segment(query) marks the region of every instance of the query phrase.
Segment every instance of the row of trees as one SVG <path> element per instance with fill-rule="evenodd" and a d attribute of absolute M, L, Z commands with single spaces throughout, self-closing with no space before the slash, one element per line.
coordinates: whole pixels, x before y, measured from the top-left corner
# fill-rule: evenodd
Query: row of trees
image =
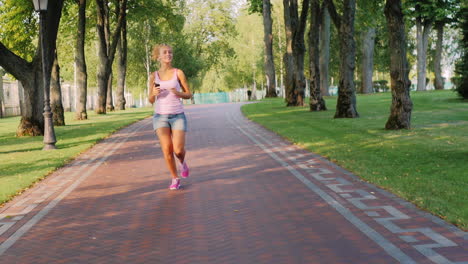
<path fill-rule="evenodd" d="M 338 102 L 335 117 L 357 117 L 355 91 L 372 92 L 372 76 L 384 72 L 390 72 L 390 53 L 395 51 L 391 42 L 390 18 L 385 19 L 384 10 L 389 2 L 366 0 L 355 1 L 309 0 L 248 0 L 250 12 L 261 15 L 248 15 L 238 1 L 222 0 L 188 1 L 140 0 L 50 0 L 47 18 L 46 46 L 50 64 L 46 66 L 50 75 L 51 98 L 55 124 L 64 124 L 60 93 L 60 80 L 75 81 L 79 91 L 76 119 L 87 119 L 86 96 L 90 89 L 95 89 L 99 95 L 97 113 L 103 114 L 114 109 L 125 109 L 124 89 L 146 94 L 148 76 L 155 66 L 150 57 L 152 46 L 157 43 L 169 43 L 174 47 L 176 67 L 183 68 L 195 91 L 216 91 L 241 87 L 265 81 L 268 97 L 276 96 L 275 88 L 284 82 L 286 87 L 286 101 L 288 106 L 305 105 L 305 84 L 310 80 L 310 110 L 315 111 L 327 110 L 322 95 L 328 95 L 330 75 L 339 80 Z M 41 47 L 36 45 L 38 35 L 37 18 L 30 1 L 14 0 L 0 0 L 0 66 L 23 83 L 25 98 L 18 135 L 41 135 L 43 127 L 43 93 L 40 56 Z M 422 43 L 421 54 L 434 53 L 431 64 L 441 65 L 443 29 L 454 23 L 455 12 L 460 3 L 456 0 L 437 0 L 413 1 L 407 0 L 401 9 L 405 38 L 398 37 L 399 45 L 411 50 L 413 41 L 408 29 L 415 25 L 422 32 L 415 42 Z M 427 52 L 428 34 L 431 28 L 437 28 L 437 48 L 432 52 Z M 421 56 L 418 48 L 417 64 L 426 65 L 426 58 Z M 434 67 L 436 83 L 440 83 L 440 67 Z M 411 63 L 415 63 L 411 52 L 406 52 Z M 113 103 L 111 94 L 113 90 L 116 96 Z M 360 85 L 355 85 L 358 78 Z"/>
<path fill-rule="evenodd" d="M 2 40 L 0 44 L 0 66 L 22 83 L 24 90 L 24 104 L 22 108 L 22 117 L 16 135 L 43 135 L 44 121 L 42 117 L 44 84 L 39 80 L 42 80 L 42 67 L 46 68 L 46 85 L 50 84 L 51 94 L 51 107 L 54 114 L 54 124 L 59 125 L 64 125 L 63 109 L 60 90 L 60 67 L 58 63 L 58 56 L 56 41 L 62 16 L 70 15 L 63 11 L 68 5 L 76 5 L 78 17 L 75 27 L 76 41 L 74 47 L 75 61 L 77 72 L 77 84 L 80 92 L 77 115 L 77 119 L 86 119 L 87 70 L 84 54 L 84 44 L 86 37 L 86 10 L 87 4 L 86 0 L 73 1 L 55 0 L 49 1 L 48 6 L 44 36 L 47 42 L 43 48 L 39 42 L 35 51 L 31 40 L 37 36 L 36 17 L 32 10 L 32 1 L 14 1 L 2 2 L 0 13 L 6 30 L 1 32 Z M 95 15 L 97 19 L 96 28 L 98 39 L 97 44 L 98 48 L 99 62 L 97 78 L 98 82 L 98 102 L 97 113 L 106 113 L 106 103 L 109 103 L 109 80 L 112 73 L 112 63 L 119 45 L 119 66 L 125 67 L 125 54 L 126 34 L 125 30 L 126 22 L 127 0 L 115 1 L 112 6 L 108 0 L 95 0 L 96 11 Z M 44 48 L 47 64 L 43 66 L 39 54 Z M 119 78 L 126 78 L 120 74 Z M 19 9 L 21 13 L 15 12 Z M 113 25 L 114 30 L 110 31 Z"/>
<path fill-rule="evenodd" d="M 339 49 L 339 79 L 336 118 L 353 118 L 359 116 L 356 108 L 355 67 L 356 56 L 355 15 L 358 8 L 359 22 L 367 28 L 363 29 L 360 59 L 361 63 L 360 90 L 365 93 L 372 91 L 373 60 L 376 32 L 376 28 L 385 26 L 388 35 L 379 37 L 387 39 L 387 56 L 391 60 L 386 64 L 390 71 L 393 100 L 390 117 L 386 125 L 388 129 L 410 128 L 411 102 L 409 95 L 410 82 L 408 76 L 410 68 L 407 61 L 408 30 L 414 20 L 417 33 L 417 90 L 426 90 L 426 73 L 428 38 L 432 28 L 436 29 L 437 37 L 434 59 L 435 89 L 443 89 L 443 80 L 441 72 L 442 44 L 444 28 L 448 25 L 455 25 L 457 13 L 461 6 L 460 1 L 454 0 L 407 0 L 403 4 L 399 1 L 372 1 L 362 0 L 357 3 L 353 0 L 334 1 L 328 0 L 304 0 L 300 2 L 295 0 L 283 1 L 286 41 L 286 50 L 284 60 L 286 67 L 286 102 L 288 106 L 297 106 L 304 105 L 305 78 L 304 73 L 304 57 L 306 53 L 304 36 L 309 15 L 308 54 L 308 72 L 310 79 L 310 111 L 327 110 L 321 95 L 327 94 L 330 41 L 329 16 L 336 27 Z M 251 12 L 263 13 L 265 41 L 265 70 L 269 80 L 274 79 L 271 58 L 272 37 L 271 24 L 271 4 L 269 0 L 249 0 Z M 384 12 L 387 23 L 381 22 Z M 273 91 L 268 91 L 267 96 L 274 96 Z"/>
<path fill-rule="evenodd" d="M 114 105 L 119 109 L 125 109 L 124 87 L 131 83 L 142 91 L 146 90 L 149 72 L 155 69 L 155 63 L 150 58 L 152 48 L 155 44 L 165 42 L 174 46 L 176 67 L 183 68 L 188 78 L 200 76 L 221 58 L 220 54 L 229 54 L 232 50 L 227 43 L 227 36 L 235 31 L 228 29 L 234 25 L 222 17 L 229 12 L 230 2 L 218 4 L 216 0 L 208 0 L 201 4 L 190 1 L 138 0 L 131 1 L 123 0 L 50 0 L 46 17 L 46 29 L 45 36 L 47 42 L 44 48 L 38 42 L 38 16 L 33 11 L 32 1 L 12 0 L 0 0 L 0 65 L 8 73 L 22 83 L 24 90 L 24 101 L 22 105 L 22 117 L 16 135 L 42 135 L 44 127 L 43 115 L 43 96 L 41 49 L 45 49 L 47 58 L 46 75 L 51 91 L 51 103 L 55 125 L 65 125 L 60 90 L 61 79 L 74 80 L 79 91 L 76 115 L 76 119 L 87 119 L 86 100 L 90 82 L 95 84 L 98 96 L 96 111 L 100 115 L 114 110 Z M 116 94 L 114 103 L 112 95 L 113 89 Z M 199 17 L 191 21 L 189 16 Z M 202 21 L 206 17 L 214 19 Z M 197 24 L 192 21 L 204 22 Z"/>

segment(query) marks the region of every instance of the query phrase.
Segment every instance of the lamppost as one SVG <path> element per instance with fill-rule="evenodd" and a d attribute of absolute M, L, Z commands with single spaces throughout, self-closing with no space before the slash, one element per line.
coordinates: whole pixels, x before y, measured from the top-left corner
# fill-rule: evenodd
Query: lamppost
<path fill-rule="evenodd" d="M 33 0 L 35 11 L 39 12 L 40 18 L 40 41 L 41 45 L 42 67 L 43 78 L 44 92 L 44 137 L 43 141 L 44 145 L 43 151 L 44 150 L 56 149 L 55 142 L 56 144 L 56 139 L 52 119 L 52 114 L 50 106 L 50 87 L 48 84 L 46 76 L 47 57 L 45 53 L 46 47 L 46 42 L 44 37 L 46 22 L 45 20 L 47 11 L 48 4 L 48 0 Z"/>

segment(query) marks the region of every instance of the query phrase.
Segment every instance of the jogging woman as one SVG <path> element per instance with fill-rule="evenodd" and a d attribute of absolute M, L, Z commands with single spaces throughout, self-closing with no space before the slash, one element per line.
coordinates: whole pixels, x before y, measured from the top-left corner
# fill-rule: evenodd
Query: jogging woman
<path fill-rule="evenodd" d="M 176 157 L 180 166 L 180 176 L 186 179 L 189 175 L 189 169 L 185 160 L 186 153 L 185 148 L 185 134 L 187 130 L 187 123 L 181 99 L 190 99 L 192 96 L 185 76 L 183 71 L 172 66 L 173 54 L 172 47 L 166 44 L 155 45 L 152 55 L 153 60 L 157 60 L 160 64 L 159 70 L 150 75 L 149 100 L 154 106 L 153 127 L 159 139 L 160 145 L 167 165 L 172 177 L 172 182 L 168 189 L 175 190 L 180 189 L 180 179 L 177 173 L 176 162 L 174 156 Z"/>

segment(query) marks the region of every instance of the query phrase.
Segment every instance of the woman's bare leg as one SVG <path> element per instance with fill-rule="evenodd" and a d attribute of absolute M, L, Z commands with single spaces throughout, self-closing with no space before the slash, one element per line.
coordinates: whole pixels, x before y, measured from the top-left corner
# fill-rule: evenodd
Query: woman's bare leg
<path fill-rule="evenodd" d="M 173 151 L 175 155 L 179 160 L 182 164 L 184 160 L 186 152 L 185 149 L 185 131 L 181 130 L 173 130 L 172 133 L 172 139 Z"/>
<path fill-rule="evenodd" d="M 172 140 L 171 129 L 167 127 L 163 127 L 157 129 L 156 133 L 158 136 L 160 143 L 161 148 L 164 155 L 165 160 L 169 170 L 172 176 L 172 178 L 178 178 L 177 173 L 174 156 L 174 149 Z"/>

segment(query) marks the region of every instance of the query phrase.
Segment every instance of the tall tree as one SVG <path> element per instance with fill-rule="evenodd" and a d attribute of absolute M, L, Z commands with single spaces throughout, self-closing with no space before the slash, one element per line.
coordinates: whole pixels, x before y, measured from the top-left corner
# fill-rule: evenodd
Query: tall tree
<path fill-rule="evenodd" d="M 411 126 L 411 119 L 412 103 L 409 92 L 410 91 L 409 68 L 406 52 L 406 41 L 405 24 L 401 6 L 401 0 L 386 0 L 385 13 L 387 19 L 390 42 L 391 64 L 390 68 L 392 97 L 392 102 L 390 115 L 385 126 L 386 129 L 409 129 Z"/>
<path fill-rule="evenodd" d="M 116 104 L 118 110 L 125 110 L 125 103 L 126 103 L 124 94 L 125 90 L 125 83 L 127 67 L 127 27 L 126 18 L 124 18 L 122 27 L 121 32 L 121 36 L 119 40 L 118 47 L 117 70 L 117 85 L 116 94 L 117 106 Z"/>
<path fill-rule="evenodd" d="M 262 13 L 263 20 L 264 38 L 264 68 L 267 80 L 266 85 L 267 86 L 266 97 L 276 97 L 276 87 L 275 82 L 276 78 L 275 73 L 275 67 L 273 57 L 273 39 L 272 28 L 273 24 L 271 16 L 271 0 L 249 0 L 250 7 L 249 8 L 249 12 L 256 13 Z"/>
<path fill-rule="evenodd" d="M 0 66 L 0 118 L 3 118 L 4 113 L 3 112 L 4 105 L 3 90 L 3 81 L 4 71 Z"/>
<path fill-rule="evenodd" d="M 127 0 L 118 0 L 119 6 L 116 26 L 113 33 L 110 31 L 111 18 L 109 8 L 109 0 L 96 0 L 97 14 L 97 31 L 99 39 L 98 44 L 98 55 L 99 59 L 98 76 L 98 99 L 97 106 L 95 110 L 96 114 L 105 114 L 106 112 L 107 95 L 109 80 L 112 70 L 112 65 L 114 58 L 118 41 L 121 35 L 121 28 L 123 24 L 123 21 L 126 15 L 126 8 Z"/>
<path fill-rule="evenodd" d="M 310 111 L 321 111 L 326 110 L 326 105 L 321 93 L 321 89 L 320 85 L 321 83 L 321 79 L 319 65 L 319 37 L 321 16 L 320 11 L 320 4 L 319 0 L 311 0 L 311 5 L 310 9 L 311 15 L 310 19 L 309 40 L 309 61 L 310 83 L 310 101 L 309 105 Z"/>
<path fill-rule="evenodd" d="M 220 83 L 217 86 L 223 86 L 229 89 L 236 89 L 240 87 L 247 88 L 249 84 L 252 84 L 252 89 L 254 82 L 256 84 L 261 83 L 264 78 L 262 74 L 256 74 L 256 69 L 262 69 L 264 66 L 264 61 L 263 52 L 265 48 L 264 42 L 254 40 L 264 33 L 263 22 L 261 17 L 254 14 L 249 14 L 242 12 L 237 18 L 236 29 L 237 34 L 228 42 L 232 43 L 232 47 L 236 55 L 235 58 L 226 58 L 225 61 L 226 66 L 220 73 L 224 75 L 224 84 Z M 255 94 L 253 91 L 251 100 Z"/>
<path fill-rule="evenodd" d="M 228 0 L 218 1 L 220 0 L 206 0 L 201 2 L 190 1 L 186 7 L 191 10 L 186 17 L 186 22 L 184 26 L 184 32 L 189 43 L 194 53 L 199 55 L 196 60 L 201 64 L 202 68 L 195 65 L 186 65 L 197 69 L 198 74 L 191 81 L 201 83 L 201 85 L 192 85 L 193 91 L 207 90 L 208 91 L 219 90 L 214 85 L 218 80 L 220 81 L 225 78 L 219 78 L 219 73 L 228 67 L 226 66 L 227 58 L 234 58 L 235 54 L 232 43 L 229 41 L 237 35 L 235 27 L 235 22 L 233 6 L 234 1 Z M 248 67 L 252 69 L 251 74 L 253 74 L 253 67 Z M 211 76 L 216 79 L 208 78 Z"/>
<path fill-rule="evenodd" d="M 267 79 L 267 92 L 266 97 L 276 97 L 275 72 L 275 67 L 273 59 L 273 53 L 272 46 L 273 41 L 272 26 L 271 9 L 271 5 L 270 0 L 263 0 L 263 13 L 264 33 L 265 53 L 264 57 L 265 71 Z"/>
<path fill-rule="evenodd" d="M 356 101 L 354 77 L 355 63 L 355 52 L 354 29 L 355 8 L 356 4 L 355 0 L 343 0 L 343 15 L 339 15 L 332 0 L 326 0 L 330 15 L 339 33 L 340 45 L 340 79 L 338 87 L 338 95 L 335 118 L 353 118 L 360 117 L 356 109 Z"/>
<path fill-rule="evenodd" d="M 361 92 L 365 94 L 372 93 L 373 91 L 373 80 L 372 78 L 373 74 L 374 56 L 374 52 L 376 32 L 376 27 L 370 27 L 363 33 L 362 48 L 362 57 L 361 80 Z"/>
<path fill-rule="evenodd" d="M 459 17 L 461 18 L 459 22 L 459 26 L 461 30 L 462 37 L 460 41 L 461 52 L 461 56 L 459 60 L 456 64 L 456 74 L 458 81 L 455 83 L 458 94 L 464 99 L 468 99 L 468 3 L 465 1 L 461 6 L 460 13 Z"/>
<path fill-rule="evenodd" d="M 427 54 L 429 33 L 431 32 L 433 24 L 433 18 L 429 16 L 425 16 L 423 8 L 429 8 L 431 7 L 422 3 L 416 3 L 415 10 L 419 13 L 416 17 L 417 43 L 417 90 L 420 91 L 426 90 L 426 78 L 427 74 L 426 70 L 427 64 Z"/>
<path fill-rule="evenodd" d="M 85 57 L 85 47 L 86 25 L 86 7 L 87 3 L 86 0 L 77 0 L 78 8 L 78 15 L 76 36 L 75 49 L 75 58 L 74 58 L 76 70 L 76 80 L 78 93 L 77 108 L 76 106 L 75 118 L 78 120 L 87 120 L 87 111 L 86 107 L 87 103 L 87 81 L 88 83 L 87 67 Z"/>
<path fill-rule="evenodd" d="M 436 90 L 440 90 L 444 89 L 444 81 L 442 75 L 441 63 L 442 59 L 442 52 L 443 38 L 444 26 L 444 22 L 440 21 L 436 21 L 435 24 L 435 28 L 437 33 L 436 48 L 436 52 L 434 60 L 435 88 Z"/>
<path fill-rule="evenodd" d="M 324 1 L 321 7 L 321 13 L 320 11 L 321 16 L 320 31 L 320 38 L 319 36 L 320 46 L 319 50 L 320 52 L 319 64 L 320 74 L 320 88 L 322 96 L 329 96 L 329 80 L 330 78 L 329 73 L 330 51 L 330 15 L 328 9 L 326 5 L 327 1 Z"/>
<path fill-rule="evenodd" d="M 435 0 L 407 0 L 405 3 L 405 8 L 409 14 L 415 18 L 416 28 L 417 44 L 417 90 L 420 91 L 426 90 L 426 76 L 427 60 L 428 38 L 433 26 L 434 20 L 435 19 L 433 10 L 435 7 Z"/>
<path fill-rule="evenodd" d="M 302 3 L 301 13 L 299 17 L 299 6 L 297 0 L 283 0 L 286 38 L 286 51 L 284 58 L 286 68 L 285 85 L 287 106 L 300 106 L 304 105 L 306 82 L 304 74 L 304 61 L 305 47 L 304 36 L 306 25 L 307 17 L 309 10 L 309 0 L 303 0 Z"/>
<path fill-rule="evenodd" d="M 32 58 L 32 61 L 21 57 L 6 46 L 0 40 L 0 66 L 17 79 L 21 81 L 24 91 L 24 104 L 20 123 L 17 132 L 17 136 L 30 135 L 43 135 L 44 129 L 44 119 L 43 115 L 44 105 L 44 89 L 41 58 L 41 49 L 44 49 L 47 63 L 44 67 L 46 68 L 46 86 L 50 85 L 50 78 L 51 70 L 54 59 L 54 54 L 56 47 L 56 40 L 63 4 L 63 0 L 50 0 L 48 4 L 48 9 L 45 20 L 46 29 L 44 33 L 44 38 L 46 43 L 44 47 L 39 43 Z M 11 2 L 12 6 L 6 5 L 0 8 L 15 8 L 15 17 L 11 20 L 12 24 L 24 25 L 25 22 L 34 23 L 33 14 L 32 2 L 26 1 Z M 30 39 L 33 38 L 32 34 L 38 31 L 28 33 Z M 13 43 L 7 43 L 11 48 Z M 23 12 L 16 12 L 21 9 Z M 12 9 L 9 10 L 13 13 Z"/>
<path fill-rule="evenodd" d="M 443 40 L 444 32 L 444 28 L 449 24 L 456 22 L 456 11 L 460 8 L 459 4 L 460 0 L 436 0 L 436 7 L 433 11 L 435 12 L 435 17 L 434 28 L 437 32 L 436 47 L 435 53 L 434 60 L 435 89 L 440 90 L 444 89 L 444 79 L 442 76 L 442 68 L 441 66 L 442 62 Z"/>
<path fill-rule="evenodd" d="M 50 104 L 51 110 L 53 114 L 52 116 L 53 124 L 56 126 L 65 126 L 64 109 L 62 99 L 60 70 L 59 61 L 57 55 L 57 51 L 55 51 L 54 59 L 52 67 L 51 77 L 50 90 Z"/>
<path fill-rule="evenodd" d="M 385 23 L 385 18 L 381 15 L 383 12 L 383 5 L 381 1 L 369 0 L 363 0 L 359 2 L 356 13 L 356 32 L 360 32 L 361 39 L 360 43 L 361 43 L 360 47 L 361 51 L 360 56 L 361 61 L 360 74 L 360 80 L 361 87 L 357 87 L 357 90 L 362 93 L 368 94 L 373 92 L 373 90 L 374 55 L 376 34 L 380 26 Z"/>

